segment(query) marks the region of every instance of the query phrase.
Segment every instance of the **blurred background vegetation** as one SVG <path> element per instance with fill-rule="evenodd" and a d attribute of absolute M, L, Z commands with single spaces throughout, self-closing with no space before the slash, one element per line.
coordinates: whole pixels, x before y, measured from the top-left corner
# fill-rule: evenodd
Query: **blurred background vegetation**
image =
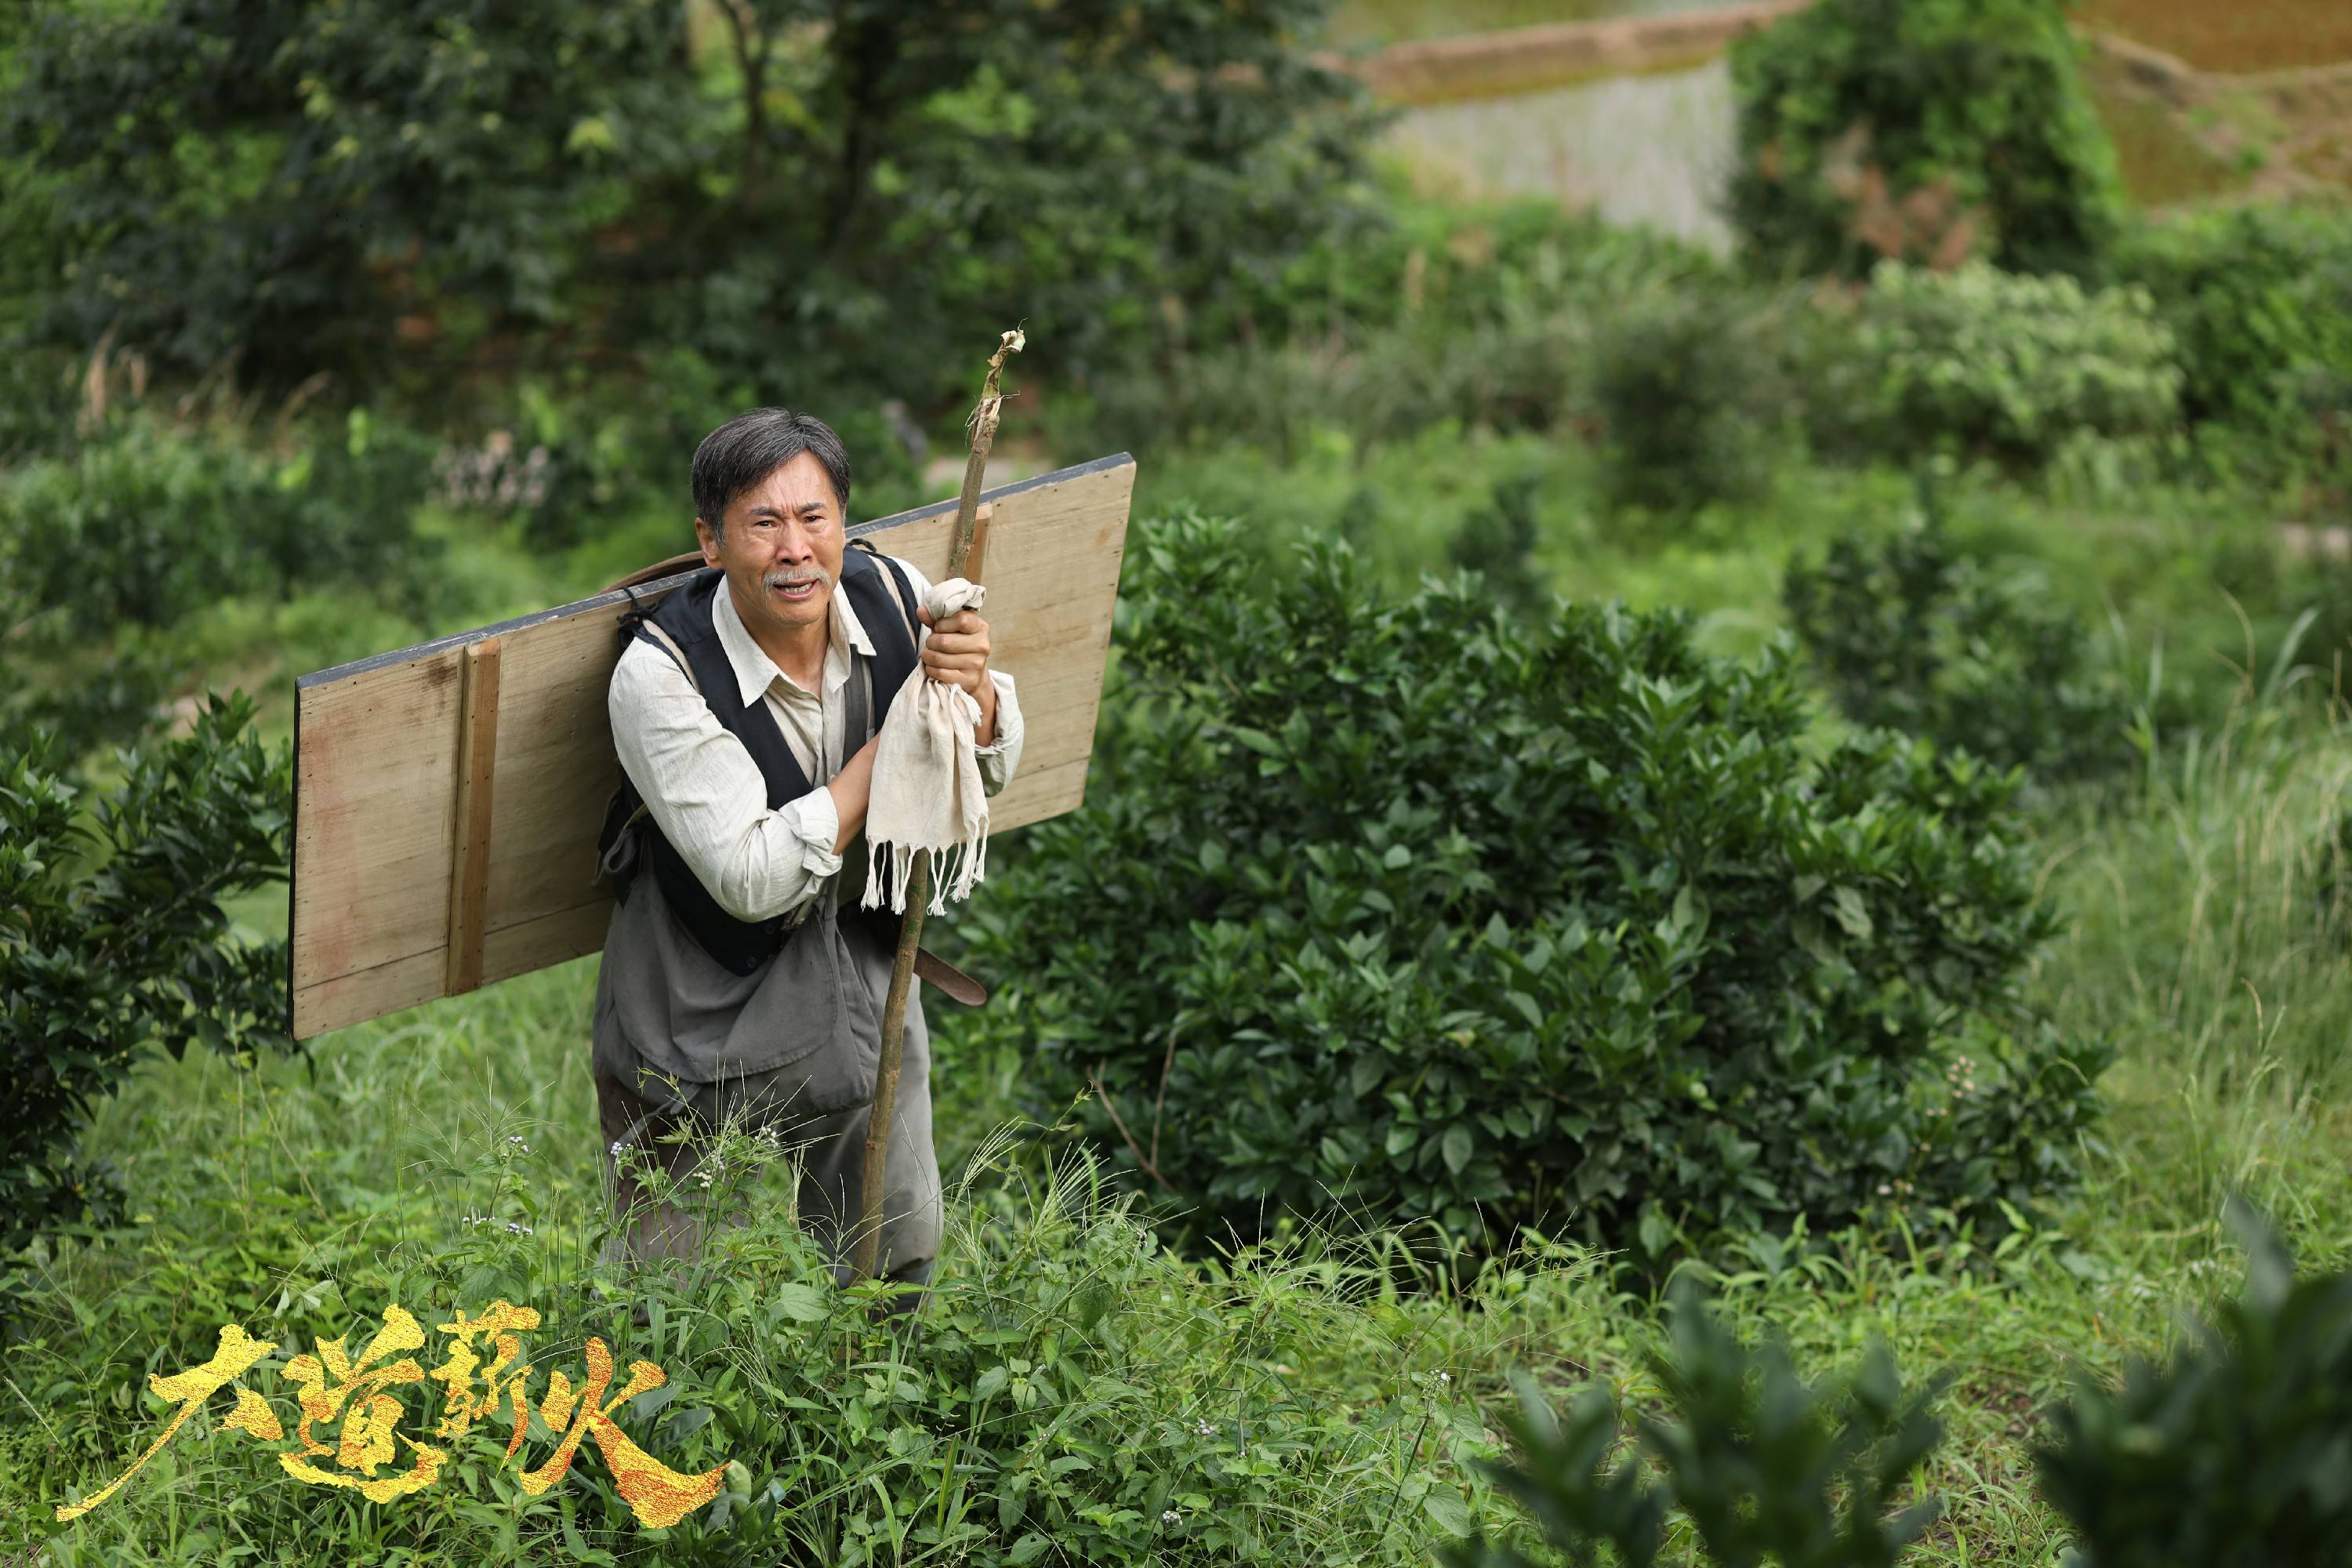
<path fill-rule="evenodd" d="M 803 1381 L 677 1400 L 720 1415 L 662 1451 L 772 1455 L 738 1521 L 671 1531 L 672 1558 L 919 1556 L 887 1498 L 917 1471 L 940 1500 L 922 1551 L 997 1558 L 1423 1560 L 1433 1541 L 1526 1528 L 1478 1459 L 1557 1438 L 1496 1419 L 1513 1367 L 1549 1397 L 1592 1378 L 1640 1410 L 1742 1405 L 1737 1353 L 1684 1331 L 1734 1386 L 1674 1392 L 1665 1279 L 1703 1277 L 1739 1339 L 1776 1332 L 1809 1375 L 1885 1338 L 1906 1372 L 1942 1372 L 1945 1444 L 1885 1496 L 1946 1500 L 1907 1561 L 2052 1563 L 2080 1532 L 2035 1487 L 2034 1446 L 2105 1428 L 2054 1414 L 2074 1375 L 2109 1380 L 2273 1255 L 2221 1221 L 2243 1191 L 2311 1268 L 2352 1264 L 2352 744 L 2340 676 L 2352 643 L 2352 25 L 2333 0 L 1824 0 L 1722 10 L 1674 1 L 1148 0 L 1131 5 L 752 0 L 37 0 L 0 10 L 0 1043 L 31 1111 L 5 1139 L 7 1506 L 97 1485 L 144 1438 L 144 1375 L 201 1359 L 217 1321 L 340 1332 L 397 1294 L 528 1292 L 572 1335 L 600 1323 L 584 1037 L 593 960 L 285 1050 L 259 1000 L 283 926 L 287 737 L 297 674 L 583 595 L 689 541 L 685 462 L 704 430 L 758 402 L 815 411 L 849 440 L 862 518 L 951 492 L 975 368 L 1003 327 L 1028 329 L 992 479 L 1130 449 L 1140 478 L 1109 696 L 1086 811 L 1014 837 L 955 933 L 1000 992 L 991 1010 L 937 1020 L 941 1163 L 1018 1173 L 959 1194 L 949 1321 L 1043 1369 L 1087 1279 L 1084 1365 L 1020 1384 L 1037 1430 L 929 1457 L 1003 1374 L 949 1358 L 928 1417 L 824 1383 L 801 1320 L 679 1285 L 676 1365 L 806 1366 Z M 531 1502 L 482 1473 L 431 1514 L 365 1513 L 262 1482 L 225 1450 L 168 1472 L 50 1545 L 61 1562 L 303 1558 L 301 1542 L 524 1562 L 646 1551 L 593 1480 Z M 784 1225 L 738 1273 L 764 1290 L 814 1275 Z M 1133 1430 L 1164 1436 L 1165 1470 L 1109 1473 Z M 1668 1556 L 1710 1551 L 1676 1493 Z"/>

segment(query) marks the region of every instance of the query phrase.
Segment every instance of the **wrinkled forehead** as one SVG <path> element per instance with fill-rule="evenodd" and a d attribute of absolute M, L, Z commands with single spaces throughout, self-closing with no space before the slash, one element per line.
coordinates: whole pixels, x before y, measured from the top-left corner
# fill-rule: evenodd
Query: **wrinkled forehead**
<path fill-rule="evenodd" d="M 728 507 L 729 518 L 748 517 L 765 510 L 786 516 L 803 516 L 813 510 L 821 510 L 828 516 L 838 514 L 841 504 L 829 475 L 814 454 L 803 451 L 793 458 L 737 495 Z"/>

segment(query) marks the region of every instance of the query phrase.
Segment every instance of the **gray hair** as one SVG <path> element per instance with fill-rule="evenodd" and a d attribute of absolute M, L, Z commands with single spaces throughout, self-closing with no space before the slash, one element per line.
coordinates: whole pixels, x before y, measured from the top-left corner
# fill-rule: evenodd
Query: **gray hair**
<path fill-rule="evenodd" d="M 816 417 L 779 407 L 761 407 L 736 416 L 710 432 L 698 447 L 691 464 L 690 490 L 697 515 L 723 541 L 724 513 L 732 501 L 804 452 L 814 455 L 828 475 L 845 519 L 851 490 L 850 464 L 845 448 L 835 431 Z"/>

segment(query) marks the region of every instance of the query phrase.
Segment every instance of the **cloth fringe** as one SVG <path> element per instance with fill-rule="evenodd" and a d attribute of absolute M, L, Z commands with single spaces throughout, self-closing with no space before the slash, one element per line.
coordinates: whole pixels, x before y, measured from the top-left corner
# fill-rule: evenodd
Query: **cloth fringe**
<path fill-rule="evenodd" d="M 860 907 L 872 908 L 886 904 L 893 911 L 903 912 L 907 907 L 915 854 L 929 854 L 931 893 L 927 908 L 929 914 L 944 914 L 948 900 L 964 900 L 985 877 L 988 826 L 982 821 L 973 840 L 940 847 L 919 847 L 901 844 L 869 843 L 867 875 Z"/>

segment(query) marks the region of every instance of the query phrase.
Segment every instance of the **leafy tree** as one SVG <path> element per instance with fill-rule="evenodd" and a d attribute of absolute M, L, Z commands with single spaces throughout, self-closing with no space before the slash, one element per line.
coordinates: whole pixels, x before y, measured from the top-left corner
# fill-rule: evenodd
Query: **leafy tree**
<path fill-rule="evenodd" d="M 2085 272 L 2097 265 L 2117 229 L 2123 201 L 2113 150 L 2075 69 L 2077 46 L 2066 28 L 2066 0 L 1825 0 L 1738 41 L 1731 57 L 1738 106 L 1738 160 L 1729 195 L 1731 218 L 1760 261 L 1860 278 L 1882 257 L 1947 264 L 1977 251 L 2008 270 Z"/>
<path fill-rule="evenodd" d="M 235 355 L 247 379 L 286 387 L 323 368 L 363 378 L 378 374 L 401 343 L 547 330 L 579 308 L 582 274 L 599 266 L 598 235 L 629 210 L 636 185 L 689 167 L 691 144 L 675 130 L 693 83 L 682 78 L 685 8 L 641 3 L 509 6 L 480 0 L 170 0 L 150 7 L 47 5 L 21 49 L 21 80 L 0 122 L 5 149 L 48 177 L 60 268 L 38 331 L 85 348 L 108 333 L 165 365 L 204 371 Z"/>
<path fill-rule="evenodd" d="M 1939 1205 L 2002 1231 L 2001 1200 L 2022 1205 L 2070 1183 L 2104 1047 L 2052 1039 L 2022 1014 L 2018 982 L 2052 919 L 2032 903 L 2032 864 L 2006 807 L 2012 784 L 1975 761 L 1883 734 L 1811 756 L 1810 705 L 1785 649 L 1752 667 L 1710 661 L 1694 650 L 1687 617 L 1571 605 L 1525 628 L 1465 580 L 1387 604 L 1344 547 L 1320 545 L 1279 583 L 1257 586 L 1235 526 L 1183 518 L 1136 534 L 1123 601 L 1121 687 L 1108 702 L 1086 809 L 1031 830 L 1021 860 L 977 898 L 964 927 L 977 959 L 1018 994 L 951 1027 L 1002 1032 L 1038 1061 L 1030 1087 L 1052 1109 L 1091 1089 L 1080 1114 L 1139 1182 L 1181 1205 L 1195 1232 L 1257 1234 L 1287 1208 L 1403 1224 L 1429 1218 L 1453 1235 L 1491 1244 L 1522 1225 L 1573 1230 L 1656 1262 L 1683 1247 L 1903 1206 L 1927 1226 Z"/>
<path fill-rule="evenodd" d="M 247 729 L 253 704 L 238 695 L 209 702 L 187 734 L 124 757 L 121 777 L 86 806 L 56 747 L 40 740 L 0 748 L 0 1059 L 11 1082 L 12 1113 L 0 1126 L 0 1260 L 64 1225 L 119 1219 L 121 1194 L 106 1166 L 82 1163 L 75 1149 L 89 1104 L 121 1087 L 142 1052 L 159 1047 L 178 1058 L 194 1041 L 233 1051 L 264 1044 L 290 1045 L 282 1031 L 288 971 L 284 942 L 249 943 L 233 935 L 220 901 L 286 876 L 290 816 L 291 759 L 285 748 L 267 752 Z"/>
<path fill-rule="evenodd" d="M 451 361 L 564 364 L 600 382 L 633 374 L 638 349 L 689 347 L 775 396 L 839 384 L 922 395 L 941 373 L 939 347 L 1026 317 L 1041 345 L 1080 363 L 1148 341 L 1166 295 L 1181 300 L 1273 264 L 1318 225 L 1355 157 L 1354 89 L 1292 48 L 1320 0 L 1155 0 L 1138 5 L 728 0 L 700 12 L 667 0 L 507 5 L 478 0 L 164 0 L 141 8 L 48 5 L 27 39 L 0 137 L 48 194 L 58 280 L 40 333 L 85 345 L 109 331 L 164 364 L 205 369 L 234 353 L 246 377 L 287 386 L 322 368 L 364 378 L 394 363 L 432 370 L 441 395 Z"/>

